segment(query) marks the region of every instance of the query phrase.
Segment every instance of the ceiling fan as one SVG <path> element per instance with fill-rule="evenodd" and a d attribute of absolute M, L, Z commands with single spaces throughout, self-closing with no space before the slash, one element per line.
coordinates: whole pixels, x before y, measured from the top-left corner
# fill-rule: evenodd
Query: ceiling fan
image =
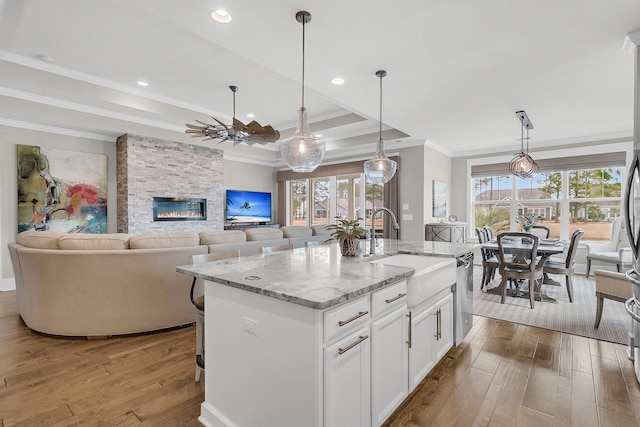
<path fill-rule="evenodd" d="M 257 143 L 264 145 L 268 143 L 275 143 L 280 137 L 279 132 L 269 125 L 263 126 L 255 120 L 246 125 L 235 117 L 235 93 L 239 90 L 239 86 L 228 86 L 233 93 L 233 121 L 232 125 L 228 125 L 213 117 L 217 124 L 210 124 L 195 120 L 201 125 L 185 124 L 189 128 L 184 131 L 192 136 L 190 137 L 204 137 L 204 140 L 219 139 L 219 143 L 229 140 L 232 141 L 234 146 L 243 143 L 251 146 Z"/>

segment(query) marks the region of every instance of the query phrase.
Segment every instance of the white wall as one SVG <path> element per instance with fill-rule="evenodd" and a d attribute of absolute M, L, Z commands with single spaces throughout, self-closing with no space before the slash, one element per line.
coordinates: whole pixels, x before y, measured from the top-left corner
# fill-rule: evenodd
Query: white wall
<path fill-rule="evenodd" d="M 462 215 L 450 209 L 451 203 L 451 196 L 455 191 L 452 179 L 452 159 L 443 154 L 424 146 L 418 146 L 400 150 L 399 192 L 400 202 L 400 212 L 396 213 L 400 222 L 401 228 L 400 237 L 406 240 L 424 240 L 424 234 L 425 224 L 437 220 L 432 215 L 432 180 L 446 182 L 448 191 L 447 209 L 448 214 L 455 213 L 460 219 Z M 408 210 L 403 208 L 408 204 Z M 406 219 L 408 214 L 412 219 Z"/>

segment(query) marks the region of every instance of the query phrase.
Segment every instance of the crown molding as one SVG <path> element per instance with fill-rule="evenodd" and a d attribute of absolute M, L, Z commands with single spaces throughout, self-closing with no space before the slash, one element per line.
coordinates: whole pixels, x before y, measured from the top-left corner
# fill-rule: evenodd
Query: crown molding
<path fill-rule="evenodd" d="M 153 93 L 147 90 L 142 90 L 132 86 L 125 85 L 112 81 L 45 62 L 31 58 L 15 54 L 4 50 L 0 50 L 0 59 L 9 62 L 46 72 L 62 76 L 71 79 L 84 82 L 133 95 L 162 103 L 212 116 L 228 119 L 231 117 L 228 114 L 208 109 L 204 107 Z"/>
<path fill-rule="evenodd" d="M 24 129 L 50 133 L 89 139 L 106 142 L 115 143 L 117 139 L 112 136 L 64 128 L 35 123 L 4 118 L 0 118 L 0 126 L 4 126 Z"/>
<path fill-rule="evenodd" d="M 640 30 L 627 34 L 627 36 L 626 36 L 622 46 L 622 49 L 630 52 L 634 52 L 640 44 Z"/>

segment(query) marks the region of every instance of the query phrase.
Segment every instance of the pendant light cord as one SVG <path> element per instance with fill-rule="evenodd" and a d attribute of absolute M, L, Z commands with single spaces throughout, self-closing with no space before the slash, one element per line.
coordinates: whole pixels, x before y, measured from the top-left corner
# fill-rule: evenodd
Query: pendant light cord
<path fill-rule="evenodd" d="M 383 103 L 382 98 L 383 94 L 382 93 L 382 83 L 383 77 L 381 74 L 380 79 L 380 102 L 379 125 L 379 138 L 382 139 L 382 107 Z"/>
<path fill-rule="evenodd" d="M 304 100 L 305 78 L 305 32 L 306 18 L 303 18 L 302 23 L 303 30 L 302 33 L 302 106 L 301 104 L 303 111 L 304 109 Z"/>
<path fill-rule="evenodd" d="M 521 152 L 525 153 L 524 152 L 524 123 L 521 123 Z"/>

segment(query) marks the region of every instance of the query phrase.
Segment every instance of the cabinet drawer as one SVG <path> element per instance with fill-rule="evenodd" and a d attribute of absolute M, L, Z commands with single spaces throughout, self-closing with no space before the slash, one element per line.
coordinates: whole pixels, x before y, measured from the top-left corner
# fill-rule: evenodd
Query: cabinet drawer
<path fill-rule="evenodd" d="M 360 327 L 371 319 L 370 310 L 370 305 L 368 295 L 328 311 L 324 315 L 324 338 L 325 342 L 329 341 L 337 337 L 350 332 Z"/>
<path fill-rule="evenodd" d="M 404 280 L 378 291 L 372 293 L 372 299 L 371 303 L 372 311 L 372 317 L 375 318 L 392 310 L 403 305 L 406 305 L 407 300 L 406 296 L 407 292 L 407 281 Z"/>

